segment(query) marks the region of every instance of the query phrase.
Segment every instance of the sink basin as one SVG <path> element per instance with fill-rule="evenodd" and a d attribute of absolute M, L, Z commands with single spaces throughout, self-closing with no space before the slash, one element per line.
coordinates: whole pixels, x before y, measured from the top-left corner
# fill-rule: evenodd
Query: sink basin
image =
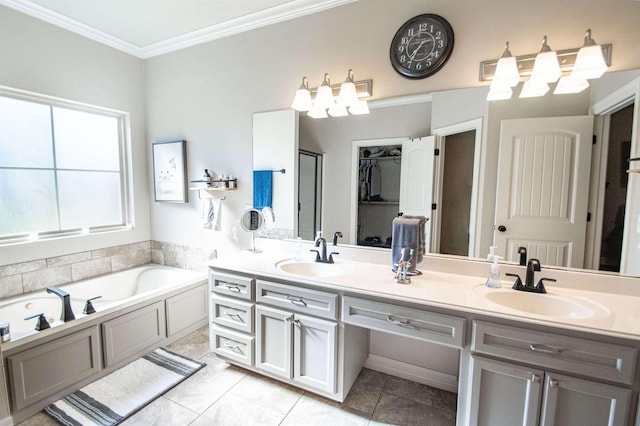
<path fill-rule="evenodd" d="M 292 260 L 277 262 L 276 267 L 282 271 L 290 274 L 314 277 L 329 277 L 342 275 L 350 272 L 354 269 L 351 265 L 343 263 L 333 263 L 333 264 L 313 262 L 307 261 L 299 262 Z"/>
<path fill-rule="evenodd" d="M 492 291 L 488 289 L 484 293 L 487 300 L 503 307 L 531 314 L 551 317 L 574 318 L 587 318 L 607 316 L 609 313 L 607 309 L 599 304 L 584 298 L 576 297 L 566 294 L 540 294 L 530 293 L 512 290 Z M 484 289 L 484 285 L 479 287 Z"/>

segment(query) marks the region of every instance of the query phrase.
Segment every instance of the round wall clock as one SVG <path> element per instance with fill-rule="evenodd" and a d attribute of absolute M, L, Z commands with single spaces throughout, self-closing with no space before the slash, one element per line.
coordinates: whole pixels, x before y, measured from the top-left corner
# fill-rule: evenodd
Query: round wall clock
<path fill-rule="evenodd" d="M 391 63 L 395 70 L 403 76 L 408 78 L 417 79 L 425 78 L 439 71 L 445 64 L 451 55 L 454 44 L 454 36 L 452 27 L 443 17 L 433 14 L 424 14 L 413 17 L 400 27 L 393 38 L 390 49 L 390 57 Z"/>

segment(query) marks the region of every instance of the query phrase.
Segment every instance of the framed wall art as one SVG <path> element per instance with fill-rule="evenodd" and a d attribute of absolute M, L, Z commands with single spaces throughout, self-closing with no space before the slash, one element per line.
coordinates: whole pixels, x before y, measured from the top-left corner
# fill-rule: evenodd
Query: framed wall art
<path fill-rule="evenodd" d="M 186 155 L 186 141 L 163 142 L 153 143 L 153 167 L 155 202 L 188 203 Z"/>

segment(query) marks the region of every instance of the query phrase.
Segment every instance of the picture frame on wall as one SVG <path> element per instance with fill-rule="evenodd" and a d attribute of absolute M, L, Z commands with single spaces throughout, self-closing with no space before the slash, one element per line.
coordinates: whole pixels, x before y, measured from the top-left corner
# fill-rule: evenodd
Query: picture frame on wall
<path fill-rule="evenodd" d="M 155 202 L 188 203 L 186 155 L 186 140 L 181 141 L 163 142 L 157 142 L 152 144 Z"/>

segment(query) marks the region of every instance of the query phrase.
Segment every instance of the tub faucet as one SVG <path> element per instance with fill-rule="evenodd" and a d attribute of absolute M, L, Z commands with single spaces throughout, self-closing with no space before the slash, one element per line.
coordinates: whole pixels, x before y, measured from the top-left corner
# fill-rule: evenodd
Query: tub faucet
<path fill-rule="evenodd" d="M 70 295 L 65 291 L 59 288 L 55 287 L 49 287 L 46 289 L 47 293 L 51 293 L 55 294 L 61 298 L 62 302 L 62 308 L 60 320 L 64 322 L 67 322 L 75 319 L 75 317 L 71 307 L 70 299 Z"/>

